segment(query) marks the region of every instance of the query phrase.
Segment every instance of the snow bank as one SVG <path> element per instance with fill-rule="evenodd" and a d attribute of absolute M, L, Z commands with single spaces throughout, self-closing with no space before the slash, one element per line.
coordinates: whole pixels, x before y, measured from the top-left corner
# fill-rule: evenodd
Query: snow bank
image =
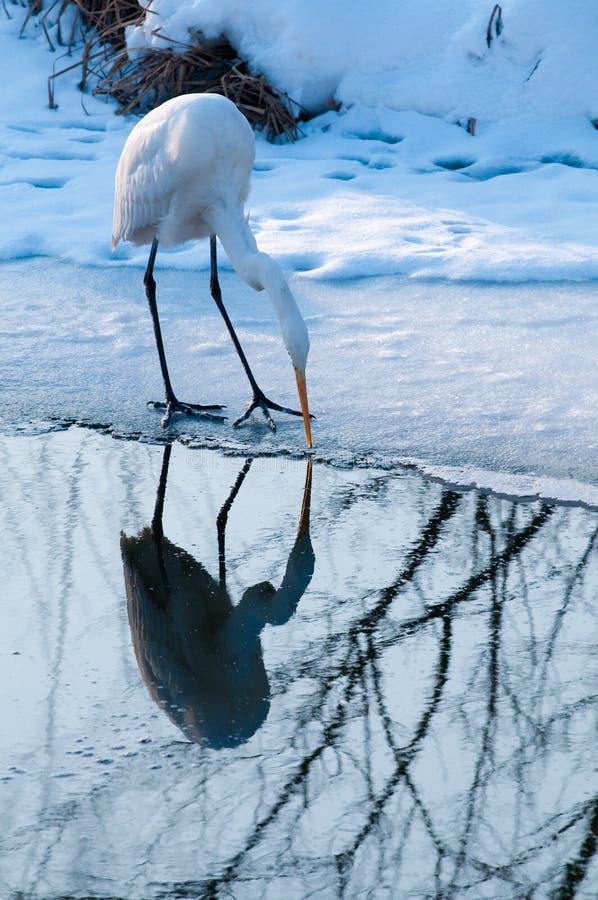
<path fill-rule="evenodd" d="M 366 6 L 341 0 L 256 0 L 251 5 L 241 0 L 152 0 L 144 25 L 128 29 L 128 47 L 172 46 L 172 40 L 188 43 L 191 33 L 200 31 L 209 39 L 225 34 L 252 66 L 309 108 L 322 110 L 329 101 L 415 111 L 452 120 L 474 116 L 482 123 L 528 114 L 552 117 L 598 117 L 596 36 L 598 29 L 598 8 L 593 0 L 503 0 L 502 27 L 498 36 L 495 16 L 490 48 L 486 39 L 493 3 L 489 0 L 425 0 L 372 0 Z"/>
<path fill-rule="evenodd" d="M 190 30 L 200 29 L 212 39 L 224 31 L 252 65 L 306 104 L 324 107 L 332 97 L 344 102 L 340 112 L 328 111 L 305 126 L 306 139 L 293 146 L 274 147 L 258 139 L 258 156 L 249 209 L 261 246 L 302 277 L 343 279 L 383 275 L 489 281 L 598 279 L 598 132 L 592 122 L 597 116 L 598 61 L 592 43 L 598 21 L 595 0 L 578 0 L 575 4 L 512 0 L 502 4 L 502 32 L 487 47 L 486 32 L 493 4 L 474 0 L 455 5 L 444 0 L 425 2 L 376 0 L 365 9 L 336 1 L 259 0 L 249 5 L 236 0 L 153 0 L 143 26 L 129 29 L 130 48 L 189 40 Z M 72 59 L 50 54 L 46 40 L 16 42 L 19 22 L 0 21 L 0 71 L 13 89 L 4 99 L 0 123 L 1 193 L 5 215 L 0 225 L 0 260 L 47 253 L 84 264 L 145 263 L 145 250 L 123 246 L 110 255 L 113 173 L 127 133 L 134 123 L 113 115 L 113 105 L 77 93 L 77 70 L 56 80 L 59 110 L 47 110 L 44 85 L 50 68 L 63 69 Z M 206 268 L 208 249 L 201 245 L 159 256 L 159 263 L 181 268 Z M 478 121 L 474 137 L 463 126 L 470 117 Z M 12 73 L 21 71 L 18 87 Z"/>

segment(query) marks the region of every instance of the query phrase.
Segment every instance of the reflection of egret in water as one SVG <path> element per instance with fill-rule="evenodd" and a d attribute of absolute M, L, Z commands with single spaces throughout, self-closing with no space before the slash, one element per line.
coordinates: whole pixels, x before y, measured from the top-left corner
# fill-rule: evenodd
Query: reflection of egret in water
<path fill-rule="evenodd" d="M 279 625 L 288 621 L 311 580 L 315 561 L 309 531 L 312 466 L 308 461 L 299 527 L 280 588 L 276 590 L 269 582 L 262 582 L 246 589 L 239 603 L 234 606 L 226 588 L 225 532 L 228 513 L 251 466 L 251 460 L 246 461 L 217 519 L 219 554 L 219 581 L 214 580 L 201 564 L 184 550 L 171 543 L 163 534 L 162 515 L 172 445 L 166 445 L 152 523 L 136 536 L 121 536 L 121 543 L 130 627 L 139 668 L 153 698 L 190 740 L 216 747 L 235 746 L 249 739 L 266 719 L 270 705 L 268 680 L 262 656 L 260 633 L 266 624 Z"/>

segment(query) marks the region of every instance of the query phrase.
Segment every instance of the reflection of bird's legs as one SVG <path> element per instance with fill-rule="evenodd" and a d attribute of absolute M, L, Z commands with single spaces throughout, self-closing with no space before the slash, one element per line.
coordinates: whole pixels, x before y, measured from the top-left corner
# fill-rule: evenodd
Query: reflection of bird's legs
<path fill-rule="evenodd" d="M 159 482 L 151 525 L 151 532 L 153 541 L 156 547 L 159 566 L 164 585 L 168 586 L 168 578 L 164 561 L 162 544 L 163 534 L 163 513 L 165 494 L 172 448 L 172 444 L 168 443 L 164 448 L 164 452 Z M 158 602 L 157 595 L 156 596 L 156 602 Z"/>
<path fill-rule="evenodd" d="M 161 541 L 163 534 L 163 527 L 162 520 L 166 487 L 169 466 L 172 449 L 172 444 L 168 443 L 164 448 L 164 452 L 159 482 L 154 509 L 151 525 L 152 533 L 156 541 Z"/>
<path fill-rule="evenodd" d="M 249 457 L 245 462 L 233 486 L 227 499 L 223 505 L 217 517 L 217 525 L 219 556 L 219 577 L 221 586 L 225 586 L 226 574 L 225 549 L 225 532 L 229 511 L 252 464 L 253 460 Z"/>
<path fill-rule="evenodd" d="M 250 383 L 253 392 L 253 396 L 242 415 L 233 422 L 233 428 L 237 426 L 248 418 L 255 409 L 259 407 L 262 411 L 271 430 L 276 432 L 276 426 L 269 413 L 270 409 L 297 416 L 302 416 L 301 412 L 282 406 L 267 398 L 257 384 L 222 300 L 221 290 L 218 279 L 217 264 L 216 235 L 211 235 L 210 240 L 211 271 L 210 288 L 212 296 L 223 318 L 240 360 Z"/>
<path fill-rule="evenodd" d="M 173 413 L 177 412 L 192 415 L 203 415 L 211 419 L 222 420 L 222 416 L 216 415 L 211 411 L 223 409 L 222 405 L 203 405 L 181 402 L 177 400 L 172 387 L 168 370 L 158 314 L 156 298 L 156 283 L 153 276 L 153 270 L 159 241 L 155 237 L 152 243 L 146 271 L 144 277 L 144 285 L 153 323 L 154 331 L 166 397 L 165 402 L 150 401 L 148 405 L 158 409 L 164 409 L 165 413 L 162 419 L 162 426 L 168 425 Z"/>

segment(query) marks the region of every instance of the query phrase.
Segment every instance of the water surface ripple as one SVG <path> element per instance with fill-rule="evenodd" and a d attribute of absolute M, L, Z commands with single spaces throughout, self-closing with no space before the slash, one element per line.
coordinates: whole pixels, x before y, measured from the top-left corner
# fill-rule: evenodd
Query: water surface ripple
<path fill-rule="evenodd" d="M 596 772 L 596 611 L 598 516 L 592 509 L 459 490 L 407 470 L 341 469 L 284 457 L 245 459 L 186 447 L 113 440 L 96 432 L 76 428 L 45 434 L 1 437 L 2 521 L 6 558 L 0 645 L 0 807 L 0 896 L 10 898 L 254 898 L 589 898 L 595 896 L 598 787 Z"/>

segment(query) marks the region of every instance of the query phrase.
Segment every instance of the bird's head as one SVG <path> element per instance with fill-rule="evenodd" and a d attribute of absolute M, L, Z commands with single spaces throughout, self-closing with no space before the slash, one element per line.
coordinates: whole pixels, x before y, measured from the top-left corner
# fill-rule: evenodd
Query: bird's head
<path fill-rule="evenodd" d="M 291 358 L 295 374 L 308 447 L 312 448 L 312 439 L 305 373 L 310 344 L 307 328 L 291 291 L 278 264 L 268 255 L 257 250 L 253 236 L 247 227 L 243 234 L 244 239 L 243 252 L 239 252 L 229 235 L 223 239 L 223 226 L 221 221 L 218 233 L 237 272 L 256 290 L 266 290 L 270 297 L 278 320 L 284 344 Z"/>
<path fill-rule="evenodd" d="M 308 402 L 306 380 L 305 373 L 310 344 L 307 328 L 288 286 L 285 284 L 282 290 L 282 295 L 289 294 L 285 297 L 284 310 L 284 315 L 279 315 L 281 330 L 284 343 L 293 364 L 306 437 L 308 449 L 312 449 L 311 419 Z"/>

